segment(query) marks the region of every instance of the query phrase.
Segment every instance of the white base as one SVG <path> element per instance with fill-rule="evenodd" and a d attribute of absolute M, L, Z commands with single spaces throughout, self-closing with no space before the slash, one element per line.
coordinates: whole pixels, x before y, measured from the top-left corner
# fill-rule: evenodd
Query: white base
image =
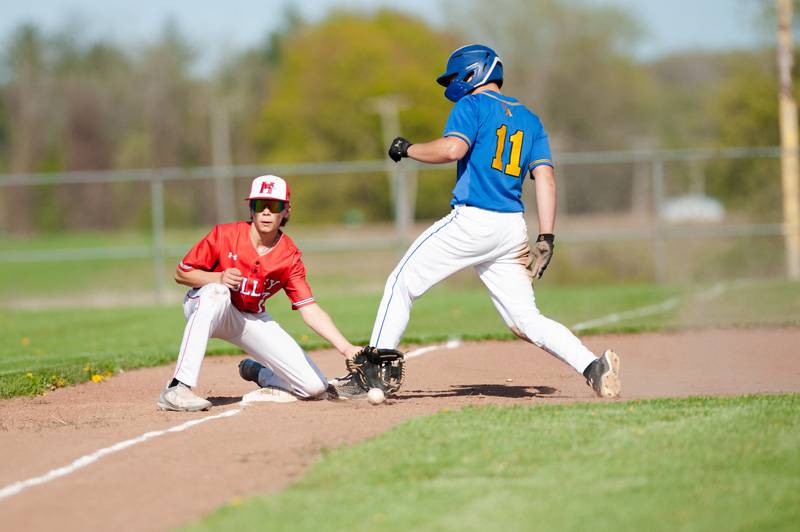
<path fill-rule="evenodd" d="M 255 390 L 246 394 L 242 398 L 242 404 L 246 404 L 256 402 L 272 402 L 283 403 L 294 402 L 298 400 L 297 397 L 290 393 L 276 388 L 267 387 Z"/>

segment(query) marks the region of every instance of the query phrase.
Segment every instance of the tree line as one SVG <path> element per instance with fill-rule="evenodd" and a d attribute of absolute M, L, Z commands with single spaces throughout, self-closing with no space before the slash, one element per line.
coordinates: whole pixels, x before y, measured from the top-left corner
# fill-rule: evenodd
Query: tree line
<path fill-rule="evenodd" d="M 461 3 L 444 29 L 407 14 L 387 9 L 366 13 L 335 11 L 314 24 L 289 11 L 279 30 L 267 35 L 259 45 L 229 54 L 212 72 L 197 74 L 199 51 L 175 22 L 167 22 L 158 37 L 138 48 L 88 37 L 74 26 L 49 33 L 33 24 L 23 24 L 7 37 L 0 66 L 0 173 L 198 166 L 213 164 L 212 127 L 214 111 L 224 110 L 231 138 L 231 164 L 377 159 L 385 156 L 380 121 L 372 103 L 375 97 L 400 94 L 406 102 L 399 115 L 403 134 L 418 141 L 439 135 L 450 108 L 435 81 L 453 47 L 480 40 L 496 47 L 505 61 L 506 91 L 520 98 L 542 117 L 556 152 L 587 150 L 773 145 L 778 143 L 775 60 L 773 48 L 715 53 L 685 52 L 643 62 L 632 53 L 643 34 L 640 23 L 621 9 L 568 0 L 499 0 L 491 4 L 475 0 Z M 25 231 L 99 227 L 140 227 L 148 223 L 148 197 L 135 184 L 13 188 L 3 190 L 0 230 Z M 342 222 L 343 204 L 362 204 L 366 220 L 387 219 L 390 204 L 385 180 L 341 175 L 333 189 L 310 180 L 302 193 L 315 215 L 297 214 L 299 222 Z M 731 203 L 766 205 L 773 200 L 774 169 L 754 161 L 715 164 L 708 170 L 709 191 Z M 214 213 L 192 207 L 209 200 L 210 184 L 179 194 L 168 191 L 171 223 L 190 225 L 208 222 Z M 419 213 L 433 213 L 433 205 L 446 205 L 450 182 L 443 181 L 421 195 Z M 598 179 L 620 178 L 612 170 L 597 169 Z M 598 190 L 584 190 L 584 202 L 597 201 Z M 580 196 L 570 195 L 580 209 Z"/>

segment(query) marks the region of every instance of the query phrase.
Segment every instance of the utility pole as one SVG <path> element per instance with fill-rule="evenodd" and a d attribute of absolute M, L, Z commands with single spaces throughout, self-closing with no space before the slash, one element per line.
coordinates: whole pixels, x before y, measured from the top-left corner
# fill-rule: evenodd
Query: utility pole
<path fill-rule="evenodd" d="M 410 228 L 414 218 L 416 190 L 416 171 L 406 171 L 402 164 L 395 163 L 386 157 L 386 170 L 389 177 L 395 208 L 395 227 L 400 247 L 404 249 L 408 240 Z M 384 96 L 370 99 L 369 102 L 373 110 L 377 112 L 381 120 L 383 146 L 387 149 L 392 140 L 401 134 L 399 115 L 400 110 L 407 106 L 407 101 L 402 96 Z"/>
<path fill-rule="evenodd" d="M 792 30 L 793 0 L 777 0 L 778 20 L 778 47 L 777 58 L 780 84 L 779 95 L 781 151 L 781 164 L 783 199 L 784 229 L 787 276 L 792 280 L 800 280 L 800 187 L 799 183 L 800 167 L 798 160 L 798 119 L 796 102 L 793 95 L 792 74 L 794 55 Z"/>
<path fill-rule="evenodd" d="M 218 96 L 212 100 L 210 118 L 212 153 L 212 165 L 214 169 L 214 185 L 217 223 L 224 223 L 231 222 L 235 217 L 233 195 L 233 176 L 231 172 L 232 159 L 231 152 L 229 113 L 224 97 Z"/>

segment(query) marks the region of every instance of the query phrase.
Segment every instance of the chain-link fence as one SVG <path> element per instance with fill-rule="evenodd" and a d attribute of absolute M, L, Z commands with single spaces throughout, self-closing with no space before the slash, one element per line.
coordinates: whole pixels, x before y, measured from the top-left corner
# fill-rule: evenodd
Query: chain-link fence
<path fill-rule="evenodd" d="M 164 300 L 173 263 L 214 223 L 247 218 L 246 202 L 242 201 L 252 177 L 270 172 L 287 178 L 292 188 L 292 219 L 288 230 L 321 273 L 348 278 L 353 284 L 370 277 L 363 262 L 373 265 L 376 280 L 386 276 L 398 254 L 429 221 L 447 213 L 454 166 L 422 166 L 409 161 L 399 165 L 382 161 L 353 162 L 13 175 L 0 176 L 0 269 L 5 271 L 0 300 L 17 300 L 41 286 L 40 298 L 65 289 L 72 281 L 81 293 L 114 293 L 120 282 Z M 556 257 L 547 277 L 553 281 L 592 282 L 636 281 L 691 282 L 722 278 L 783 275 L 783 235 L 788 229 L 782 225 L 779 148 L 769 147 L 738 149 L 578 153 L 562 154 L 557 165 L 559 192 Z M 528 182 L 524 190 L 531 234 L 537 231 L 534 187 Z M 55 276 L 64 276 L 62 285 L 46 280 Z"/>

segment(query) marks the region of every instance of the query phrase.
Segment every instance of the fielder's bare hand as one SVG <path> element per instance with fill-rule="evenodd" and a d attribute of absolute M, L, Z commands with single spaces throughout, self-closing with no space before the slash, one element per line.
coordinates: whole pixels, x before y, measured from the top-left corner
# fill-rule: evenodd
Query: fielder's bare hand
<path fill-rule="evenodd" d="M 220 282 L 224 285 L 233 290 L 239 287 L 244 279 L 242 275 L 240 270 L 236 268 L 229 268 L 221 272 L 221 278 Z"/>
<path fill-rule="evenodd" d="M 534 258 L 534 262 L 532 270 L 535 279 L 541 279 L 541 278 L 549 263 L 552 257 L 554 245 L 554 234 L 540 234 L 532 250 Z"/>
<path fill-rule="evenodd" d="M 349 347 L 345 348 L 343 352 L 342 353 L 346 358 L 352 360 L 354 356 L 360 352 L 364 348 L 359 346 L 350 345 Z"/>

